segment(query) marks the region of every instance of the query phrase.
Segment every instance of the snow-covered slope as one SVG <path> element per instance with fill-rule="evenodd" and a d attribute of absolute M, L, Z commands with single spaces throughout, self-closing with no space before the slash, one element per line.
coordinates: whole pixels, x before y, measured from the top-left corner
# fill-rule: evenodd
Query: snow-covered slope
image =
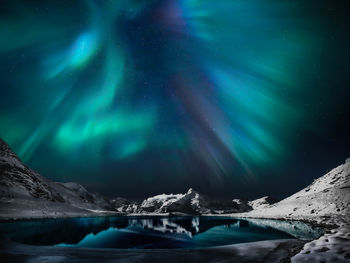
<path fill-rule="evenodd" d="M 33 198 L 51 201 L 60 202 L 64 202 L 64 200 L 60 194 L 48 185 L 48 181 L 37 173 L 26 166 L 20 160 L 16 155 L 4 141 L 0 139 L 0 196 L 3 198 Z"/>
<path fill-rule="evenodd" d="M 29 217 L 33 214 L 49 216 L 50 213 L 59 214 L 70 211 L 74 211 L 74 213 L 82 213 L 89 210 L 109 210 L 114 209 L 110 201 L 96 194 L 88 192 L 84 187 L 77 183 L 59 183 L 48 180 L 22 163 L 15 153 L 11 149 L 7 143 L 0 139 L 0 205 L 1 217 L 11 217 L 12 213 L 14 217 L 21 217 L 25 215 Z M 52 212 L 48 213 L 49 209 Z"/>
<path fill-rule="evenodd" d="M 338 224 L 342 222 L 350 222 L 350 159 L 347 159 L 345 163 L 339 166 L 323 176 L 315 180 L 312 184 L 291 196 L 279 202 L 262 208 L 258 208 L 250 212 L 250 215 L 261 216 L 269 218 L 285 218 L 313 220 L 322 223 L 327 223 Z"/>
<path fill-rule="evenodd" d="M 315 180 L 312 184 L 291 196 L 277 203 L 262 207 L 258 207 L 251 212 L 240 214 L 240 216 L 261 218 L 284 219 L 303 220 L 325 224 L 331 224 L 337 226 L 334 230 L 328 231 L 318 239 L 310 242 L 305 245 L 301 252 L 291 258 L 292 263 L 307 262 L 350 262 L 350 159 L 347 159 L 344 164 L 340 165 L 323 176 Z"/>
<path fill-rule="evenodd" d="M 113 206 L 110 201 L 110 200 L 102 196 L 97 193 L 92 193 L 86 190 L 83 186 L 78 183 L 74 182 L 64 183 L 51 182 L 49 185 L 58 192 L 59 192 L 65 201 L 67 203 L 73 206 L 85 209 L 100 210 L 113 210 Z"/>
<path fill-rule="evenodd" d="M 254 210 L 255 210 L 267 207 L 274 203 L 278 202 L 278 200 L 274 198 L 269 196 L 266 196 L 252 201 L 248 201 L 248 205 Z"/>

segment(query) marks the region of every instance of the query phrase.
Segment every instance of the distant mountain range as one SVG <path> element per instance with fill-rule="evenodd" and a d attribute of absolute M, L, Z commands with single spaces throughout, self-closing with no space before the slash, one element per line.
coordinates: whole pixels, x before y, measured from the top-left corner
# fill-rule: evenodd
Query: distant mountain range
<path fill-rule="evenodd" d="M 133 203 L 127 202 L 123 204 L 119 202 L 119 207 L 116 208 L 119 212 L 135 214 L 164 214 L 168 213 L 177 214 L 189 214 L 193 215 L 210 214 L 222 214 L 244 212 L 250 211 L 254 208 L 263 207 L 271 204 L 277 201 L 276 199 L 269 197 L 264 197 L 253 201 L 249 201 L 241 199 L 225 200 L 215 200 L 204 195 L 191 188 L 186 193 L 182 194 L 162 194 L 151 197 L 148 198 L 139 203 Z"/>
<path fill-rule="evenodd" d="M 78 216 L 93 215 L 104 213 L 135 214 L 189 214 L 193 215 L 212 214 L 225 214 L 249 212 L 250 215 L 269 217 L 282 217 L 299 215 L 304 217 L 307 213 L 310 217 L 317 216 L 328 216 L 332 213 L 342 213 L 349 206 L 350 159 L 344 164 L 334 169 L 326 175 L 316 180 L 309 186 L 290 197 L 280 201 L 268 196 L 251 201 L 242 199 L 222 200 L 215 200 L 200 193 L 191 188 L 184 194 L 162 194 L 150 197 L 140 202 L 136 202 L 121 198 L 108 199 L 97 193 L 88 192 L 82 185 L 73 182 L 65 183 L 54 182 L 45 178 L 25 165 L 11 149 L 7 143 L 0 139 L 0 215 L 5 218 Z"/>
<path fill-rule="evenodd" d="M 226 201 L 218 200 L 214 200 L 192 189 L 183 194 L 163 194 L 150 197 L 140 202 L 133 202 L 120 197 L 112 199 L 106 198 L 97 193 L 91 193 L 78 183 L 72 182 L 66 183 L 54 182 L 45 178 L 38 173 L 26 166 L 11 149 L 7 143 L 0 139 L 0 210 L 4 214 L 21 216 L 21 214 L 34 215 L 37 209 L 41 214 L 49 217 L 55 211 L 42 211 L 44 208 L 50 210 L 50 205 L 52 209 L 59 208 L 53 215 L 58 216 L 69 216 L 73 210 L 77 214 L 81 210 L 86 213 L 95 212 L 117 212 L 125 214 L 154 214 L 175 213 L 196 215 L 205 214 L 217 214 L 241 212 L 249 211 L 260 206 L 265 206 L 271 204 L 277 200 L 269 197 L 265 197 L 254 201 L 235 199 Z M 31 209 L 30 213 L 25 213 L 26 209 Z M 14 208 L 20 204 L 17 210 Z M 24 204 L 28 204 L 27 208 Z"/>

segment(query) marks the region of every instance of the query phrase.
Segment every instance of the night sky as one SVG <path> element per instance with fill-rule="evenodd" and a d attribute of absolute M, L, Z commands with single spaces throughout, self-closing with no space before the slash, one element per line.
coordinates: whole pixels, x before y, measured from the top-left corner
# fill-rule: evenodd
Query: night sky
<path fill-rule="evenodd" d="M 0 137 L 9 143 L 23 161 L 46 177 L 58 181 L 78 181 L 92 191 L 98 191 L 106 195 L 139 198 L 160 193 L 183 192 L 192 187 L 203 193 L 221 198 L 234 197 L 256 198 L 265 195 L 284 197 L 302 188 L 350 156 L 350 15 L 345 6 L 346 1 L 264 0 L 82 0 L 32 1 L 0 0 Z"/>

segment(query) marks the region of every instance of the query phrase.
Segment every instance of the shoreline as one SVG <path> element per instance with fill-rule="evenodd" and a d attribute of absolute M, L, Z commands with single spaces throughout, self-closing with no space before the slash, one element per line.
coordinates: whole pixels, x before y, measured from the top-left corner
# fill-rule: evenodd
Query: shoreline
<path fill-rule="evenodd" d="M 285 221 L 300 222 L 308 224 L 315 227 L 319 227 L 324 228 L 329 230 L 334 229 L 341 227 L 338 223 L 318 222 L 317 220 L 302 218 L 276 217 L 277 218 L 269 217 L 263 217 L 246 215 L 242 215 L 242 213 L 232 214 L 204 214 L 200 215 L 182 214 L 156 213 L 146 213 L 134 214 L 136 213 L 128 214 L 119 212 L 107 211 L 103 212 L 90 212 L 93 214 L 73 215 L 56 216 L 30 217 L 19 217 L 3 218 L 2 219 L 0 215 L 0 223 L 8 223 L 22 221 L 42 220 L 59 219 L 87 218 L 104 217 L 114 217 L 112 216 L 121 217 L 182 217 L 180 216 L 187 217 L 226 217 L 238 219 L 261 219 L 268 220 Z"/>
<path fill-rule="evenodd" d="M 242 215 L 242 213 L 232 214 L 204 214 L 200 215 L 182 214 L 178 214 L 160 213 L 146 213 L 134 214 L 136 213 L 129 214 L 118 212 L 109 211 L 105 211 L 94 214 L 74 215 L 55 216 L 31 217 L 8 217 L 0 218 L 0 223 L 8 223 L 22 221 L 40 220 L 61 219 L 85 218 L 106 217 L 116 216 L 127 217 L 154 217 L 152 216 L 161 217 L 197 217 L 226 217 L 238 219 L 262 219 L 266 220 L 287 221 L 300 222 L 309 224 L 315 227 L 320 227 L 330 229 L 334 229 L 340 227 L 340 225 L 335 223 L 317 222 L 317 220 L 307 219 L 288 218 L 278 217 L 279 218 L 266 217 L 252 216 Z"/>

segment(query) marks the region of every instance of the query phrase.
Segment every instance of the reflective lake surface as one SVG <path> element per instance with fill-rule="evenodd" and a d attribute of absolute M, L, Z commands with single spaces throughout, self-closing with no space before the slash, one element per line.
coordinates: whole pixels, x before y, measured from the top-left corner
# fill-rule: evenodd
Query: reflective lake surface
<path fill-rule="evenodd" d="M 253 219 L 238 219 L 226 217 L 206 217 L 202 216 L 190 217 L 161 217 L 155 216 L 139 217 L 131 217 L 123 216 L 118 217 L 77 218 L 65 219 L 50 219 L 0 223 L 0 235 L 18 242 L 27 244 L 75 247 L 100 248 L 133 249 L 178 248 L 200 248 L 266 240 L 295 238 L 304 239 L 311 239 L 319 237 L 322 233 L 322 229 L 313 227 L 304 223 L 271 220 Z"/>

